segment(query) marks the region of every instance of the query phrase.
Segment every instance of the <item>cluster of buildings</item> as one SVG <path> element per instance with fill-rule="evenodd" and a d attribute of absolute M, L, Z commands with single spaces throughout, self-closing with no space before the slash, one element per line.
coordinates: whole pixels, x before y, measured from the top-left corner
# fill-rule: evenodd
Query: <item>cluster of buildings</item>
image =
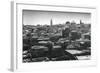
<path fill-rule="evenodd" d="M 50 47 L 52 49 L 56 49 L 59 51 L 57 51 L 53 54 L 54 55 L 52 56 L 57 55 L 61 53 L 62 50 L 64 54 L 63 55 L 65 54 L 66 49 L 82 50 L 91 49 L 91 24 L 85 24 L 81 19 L 79 24 L 78 24 L 73 21 L 73 22 L 66 21 L 65 23 L 59 24 L 53 24 L 53 20 L 51 18 L 50 23 L 50 25 L 45 24 L 43 25 L 39 24 L 35 25 L 23 25 L 23 51 L 27 51 L 35 49 L 35 50 L 40 50 L 38 49 L 43 50 L 40 53 L 41 55 L 41 53 L 45 48 L 48 49 L 49 56 L 52 54 L 50 53 L 55 51 L 51 50 L 50 51 Z M 87 55 L 87 54 L 90 55 L 90 51 L 86 52 L 88 51 L 86 51 L 83 53 L 77 55 Z M 23 55 L 25 60 L 27 60 L 28 55 L 27 53 L 25 57 L 24 55 L 26 54 Z M 34 54 L 34 56 L 32 57 L 39 55 L 39 52 L 39 51 L 37 51 L 38 53 Z M 67 59 L 71 59 L 74 57 L 70 55 L 72 57 L 68 58 L 67 56 Z M 31 61 L 36 59 L 31 58 Z M 32 52 L 31 55 L 31 57 L 34 51 L 33 52 L 31 51 Z M 46 59 L 47 61 L 48 56 Z M 59 53 L 56 52 L 60 51 L 59 52 Z M 52 60 L 52 58 L 49 59 Z M 64 58 L 65 60 L 65 55 Z M 43 53 L 42 55 L 44 55 Z M 76 55 L 78 54 L 74 54 Z M 37 56 L 36 58 L 38 58 Z M 38 61 L 37 59 L 36 61 Z M 43 58 L 44 60 L 44 57 Z"/>

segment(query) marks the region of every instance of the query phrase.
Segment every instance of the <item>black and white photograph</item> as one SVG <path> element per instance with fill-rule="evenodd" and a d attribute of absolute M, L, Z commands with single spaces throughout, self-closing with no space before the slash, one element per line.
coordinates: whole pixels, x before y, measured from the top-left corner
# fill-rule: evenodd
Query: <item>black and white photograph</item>
<path fill-rule="evenodd" d="M 82 60 L 90 60 L 91 58 L 91 13 L 74 12 L 70 12 L 52 11 L 34 10 L 23 10 L 22 13 L 22 17 L 23 19 L 22 23 L 23 23 L 22 27 L 22 31 L 23 37 L 22 35 L 23 41 L 23 47 L 22 51 L 23 63 L 34 62 L 41 62 L 58 61 L 65 61 Z"/>

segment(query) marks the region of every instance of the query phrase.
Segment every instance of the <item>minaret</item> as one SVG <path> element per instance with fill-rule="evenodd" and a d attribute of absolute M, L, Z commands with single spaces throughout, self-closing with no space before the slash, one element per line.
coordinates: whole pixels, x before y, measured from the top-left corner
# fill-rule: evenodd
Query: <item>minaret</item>
<path fill-rule="evenodd" d="M 53 25 L 52 18 L 50 21 L 50 25 L 52 26 Z"/>
<path fill-rule="evenodd" d="M 80 24 L 83 24 L 82 21 L 83 20 L 80 20 Z"/>

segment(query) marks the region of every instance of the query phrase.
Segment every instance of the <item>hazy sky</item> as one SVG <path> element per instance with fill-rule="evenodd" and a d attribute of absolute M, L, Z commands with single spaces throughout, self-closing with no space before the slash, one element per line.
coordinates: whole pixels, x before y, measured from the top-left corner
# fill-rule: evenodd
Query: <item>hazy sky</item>
<path fill-rule="evenodd" d="M 90 23 L 91 21 L 91 14 L 89 13 L 83 13 L 69 12 L 61 12 L 47 11 L 43 11 L 29 10 L 23 10 L 23 24 L 26 25 L 33 25 L 42 24 L 40 25 L 49 24 L 50 26 L 50 20 L 52 19 L 53 20 L 53 24 L 65 23 L 67 21 L 71 21 L 69 22 L 76 21 L 74 22 L 79 23 L 81 19 L 84 23 Z"/>

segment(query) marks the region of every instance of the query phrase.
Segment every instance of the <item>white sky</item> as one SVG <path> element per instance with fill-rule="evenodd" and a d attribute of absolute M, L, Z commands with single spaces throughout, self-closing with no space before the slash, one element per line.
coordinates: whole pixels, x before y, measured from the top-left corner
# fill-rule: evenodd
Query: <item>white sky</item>
<path fill-rule="evenodd" d="M 47 11 L 42 11 L 28 10 L 23 10 L 23 24 L 26 25 L 35 25 L 39 24 L 44 25 L 45 24 L 50 25 L 50 20 L 52 19 L 53 20 L 53 24 L 65 23 L 67 21 L 71 21 L 69 22 L 76 21 L 74 22 L 79 23 L 81 19 L 84 23 L 91 23 L 91 14 L 89 13 L 83 13 L 69 12 L 61 12 Z"/>

